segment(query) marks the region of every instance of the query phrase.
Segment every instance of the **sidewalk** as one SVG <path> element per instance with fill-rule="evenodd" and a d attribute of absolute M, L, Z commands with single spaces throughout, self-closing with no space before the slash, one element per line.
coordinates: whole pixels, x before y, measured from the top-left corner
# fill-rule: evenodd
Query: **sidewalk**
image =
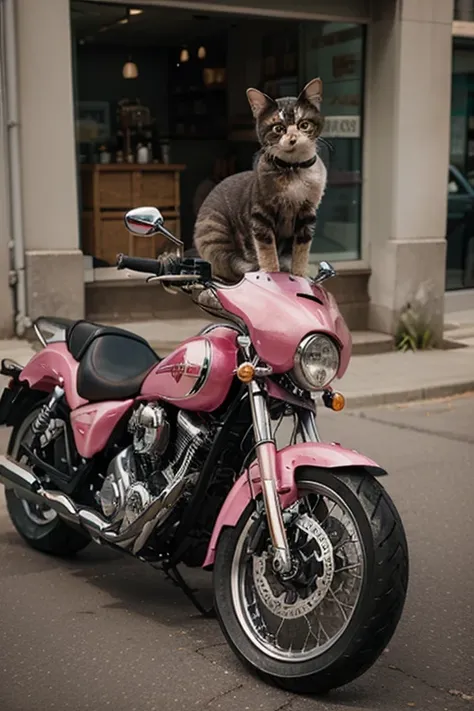
<path fill-rule="evenodd" d="M 470 347 L 446 350 L 437 350 L 412 353 L 393 352 L 376 355 L 354 356 L 351 361 L 347 372 L 341 381 L 334 382 L 334 387 L 342 392 L 346 398 L 347 407 L 354 408 L 428 399 L 474 391 L 474 344 Z"/>
<path fill-rule="evenodd" d="M 465 347 L 413 353 L 386 352 L 378 354 L 353 356 L 347 372 L 341 381 L 336 381 L 333 386 L 342 392 L 346 398 L 348 409 L 440 397 L 474 391 L 474 313 L 471 311 L 472 325 L 472 338 L 466 338 Z M 210 321 L 204 319 L 184 319 L 124 324 L 122 326 L 147 338 L 160 355 L 165 355 L 175 347 L 177 342 L 195 334 Z M 23 364 L 33 355 L 33 348 L 25 340 L 0 341 L 0 359 L 9 357 Z M 458 328 L 455 324 L 445 335 L 459 333 Z M 462 327 L 467 326 L 467 318 Z"/>

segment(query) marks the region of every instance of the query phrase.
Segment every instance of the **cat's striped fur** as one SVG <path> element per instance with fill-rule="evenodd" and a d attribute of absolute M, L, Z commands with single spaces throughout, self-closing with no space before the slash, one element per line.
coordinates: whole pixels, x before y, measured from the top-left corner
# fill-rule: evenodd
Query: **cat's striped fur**
<path fill-rule="evenodd" d="M 318 207 L 326 186 L 326 168 L 317 153 L 317 139 L 323 127 L 323 119 L 321 115 L 322 81 L 316 78 L 305 87 L 298 98 L 272 99 L 256 89 L 249 89 L 247 93 L 256 122 L 256 129 L 261 148 L 253 170 L 230 176 L 217 185 L 202 204 L 195 224 L 194 243 L 200 256 L 211 263 L 214 276 L 234 283 L 246 272 L 261 269 L 268 272 L 289 271 L 296 275 L 306 276 L 311 242 Z"/>

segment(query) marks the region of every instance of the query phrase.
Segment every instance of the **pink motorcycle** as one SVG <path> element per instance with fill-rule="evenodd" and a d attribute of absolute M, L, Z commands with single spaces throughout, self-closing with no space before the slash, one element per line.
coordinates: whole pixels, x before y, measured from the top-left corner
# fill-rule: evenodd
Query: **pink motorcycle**
<path fill-rule="evenodd" d="M 393 503 L 375 477 L 387 474 L 375 462 L 353 450 L 320 440 L 316 423 L 316 397 L 333 410 L 342 409 L 345 399 L 331 388 L 331 382 L 345 373 L 351 353 L 351 337 L 334 299 L 320 284 L 336 272 L 324 262 L 316 279 L 308 280 L 285 273 L 248 273 L 239 284 L 229 285 L 212 279 L 208 262 L 182 256 L 182 243 L 167 231 L 156 208 L 138 208 L 126 214 L 127 229 L 141 235 L 164 234 L 178 246 L 178 255 L 159 260 L 119 256 L 118 267 L 146 273 L 151 280 L 188 293 L 225 321 L 211 324 L 162 360 L 144 339 L 123 329 L 86 322 L 39 318 L 34 327 L 43 347 L 25 367 L 4 359 L 0 372 L 11 379 L 0 400 L 0 424 L 13 427 L 7 454 L 0 462 L 0 480 L 5 486 L 8 511 L 15 528 L 33 549 L 60 556 L 75 554 L 93 541 L 119 548 L 165 571 L 205 615 L 206 611 L 177 568 L 180 563 L 213 571 L 214 608 L 225 636 L 235 655 L 265 678 L 291 691 L 318 693 L 350 682 L 373 664 L 391 639 L 402 613 L 408 582 L 408 551 L 403 525 Z"/>

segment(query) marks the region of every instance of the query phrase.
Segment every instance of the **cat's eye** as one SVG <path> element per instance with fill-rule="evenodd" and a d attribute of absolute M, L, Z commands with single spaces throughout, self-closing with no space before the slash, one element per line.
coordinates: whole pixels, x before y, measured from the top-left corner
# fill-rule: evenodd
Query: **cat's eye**
<path fill-rule="evenodd" d="M 307 131 L 311 129 L 313 125 L 311 121 L 308 120 L 304 120 L 299 123 L 298 127 L 300 130 Z"/>
<path fill-rule="evenodd" d="M 275 124 L 272 129 L 275 133 L 280 135 L 285 132 L 286 129 L 285 128 L 283 124 Z"/>

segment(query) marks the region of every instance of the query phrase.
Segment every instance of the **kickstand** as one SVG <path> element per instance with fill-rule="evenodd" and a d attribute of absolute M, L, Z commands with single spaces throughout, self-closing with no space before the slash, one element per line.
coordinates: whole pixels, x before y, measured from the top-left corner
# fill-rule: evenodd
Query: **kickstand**
<path fill-rule="evenodd" d="M 200 613 L 206 618 L 216 618 L 214 607 L 207 609 L 200 603 L 195 594 L 197 590 L 190 588 L 176 567 L 164 567 L 163 570 L 165 574 L 174 584 L 178 586 L 193 604 Z"/>

